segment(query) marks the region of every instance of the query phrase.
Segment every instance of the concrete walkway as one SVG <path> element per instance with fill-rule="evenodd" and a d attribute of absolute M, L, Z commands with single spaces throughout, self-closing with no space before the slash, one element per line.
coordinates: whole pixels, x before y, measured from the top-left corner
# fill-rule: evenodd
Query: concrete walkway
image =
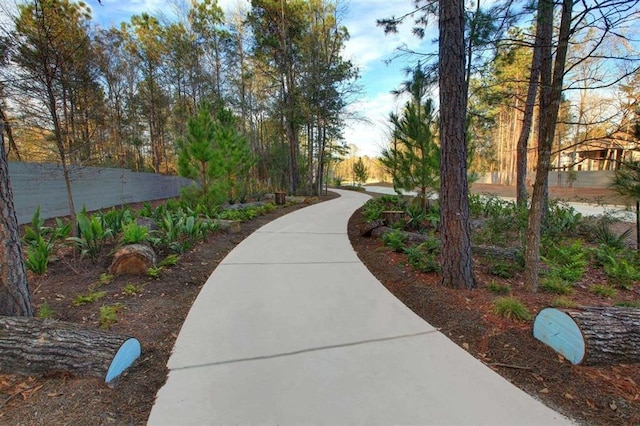
<path fill-rule="evenodd" d="M 536 425 L 571 424 L 568 420 L 512 385 L 413 313 L 388 292 L 364 267 L 350 245 L 347 234 L 348 217 L 369 198 L 356 192 L 338 191 L 341 198 L 307 207 L 267 224 L 241 243 L 224 260 L 210 277 L 194 304 L 182 328 L 168 364 L 170 371 L 167 382 L 159 392 L 149 419 L 149 425 L 355 425 L 424 425 L 435 424 Z"/>

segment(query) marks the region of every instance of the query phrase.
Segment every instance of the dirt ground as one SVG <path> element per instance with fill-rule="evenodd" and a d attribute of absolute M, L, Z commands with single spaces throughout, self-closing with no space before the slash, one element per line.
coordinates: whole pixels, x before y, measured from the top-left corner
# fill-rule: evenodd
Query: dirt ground
<path fill-rule="evenodd" d="M 166 364 L 176 337 L 192 303 L 208 277 L 222 259 L 240 242 L 263 224 L 305 205 L 301 204 L 280 209 L 242 224 L 239 233 L 216 233 L 181 257 L 177 265 L 164 270 L 158 278 L 118 278 L 98 289 L 108 292 L 104 299 L 93 304 L 75 306 L 71 303 L 75 297 L 97 287 L 111 260 L 108 247 L 96 264 L 87 259 L 81 260 L 68 253 L 55 263 L 44 277 L 30 277 L 30 285 L 36 309 L 47 301 L 57 319 L 98 327 L 99 305 L 120 303 L 123 307 L 111 331 L 139 338 L 143 348 L 141 359 L 111 388 L 98 379 L 56 374 L 49 377 L 29 377 L 14 375 L 0 375 L 0 425 L 98 425 L 145 424 L 157 392 L 166 379 Z M 485 265 L 477 261 L 474 266 L 480 287 L 472 291 L 447 290 L 438 284 L 438 275 L 413 272 L 400 256 L 383 247 L 379 240 L 360 237 L 361 216 L 356 213 L 349 222 L 349 236 L 356 251 L 365 264 L 396 297 L 472 354 L 518 386 L 562 412 L 586 424 L 640 424 L 640 373 L 637 366 L 585 367 L 573 366 L 531 337 L 531 324 L 504 320 L 493 314 L 492 303 L 495 295 L 486 289 L 487 282 L 497 279 L 488 275 Z M 549 296 L 541 293 L 533 295 L 521 288 L 521 276 L 509 280 L 516 296 L 532 307 L 541 308 L 549 303 Z M 576 189 L 569 197 L 613 197 L 611 193 Z M 600 303 L 586 288 L 572 296 L 585 305 Z M 471 190 L 509 195 L 509 187 L 479 188 L 476 184 Z M 139 294 L 128 295 L 123 289 L 129 283 L 143 288 Z M 640 294 L 635 291 L 623 296 L 630 300 L 640 300 Z"/>

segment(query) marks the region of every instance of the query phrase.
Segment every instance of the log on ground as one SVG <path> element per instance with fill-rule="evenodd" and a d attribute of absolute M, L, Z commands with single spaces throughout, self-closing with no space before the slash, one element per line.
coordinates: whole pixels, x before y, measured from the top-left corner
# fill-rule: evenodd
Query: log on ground
<path fill-rule="evenodd" d="M 640 362 L 640 309 L 617 307 L 586 307 L 579 309 L 565 309 L 547 308 L 542 310 L 536 317 L 533 328 L 534 337 L 551 347 L 575 365 L 584 364 L 611 364 L 634 363 Z"/>
<path fill-rule="evenodd" d="M 141 350 L 139 341 L 132 337 L 120 335 L 103 330 L 93 329 L 77 324 L 52 320 L 24 317 L 0 317 L 0 371 L 11 374 L 38 375 L 65 372 L 80 376 L 92 376 L 99 377 L 110 383 L 119 376 L 140 356 Z"/>
<path fill-rule="evenodd" d="M 122 275 L 142 275 L 146 274 L 147 270 L 156 265 L 156 255 L 154 251 L 150 246 L 143 244 L 131 244 L 121 247 L 115 254 L 112 263 L 109 269 L 110 274 L 117 276 Z"/>

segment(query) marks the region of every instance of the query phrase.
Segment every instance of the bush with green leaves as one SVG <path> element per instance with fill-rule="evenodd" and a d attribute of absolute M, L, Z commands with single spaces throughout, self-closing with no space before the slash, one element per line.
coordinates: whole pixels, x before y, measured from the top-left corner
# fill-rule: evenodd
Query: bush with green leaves
<path fill-rule="evenodd" d="M 71 224 L 64 224 L 61 219 L 56 218 L 56 227 L 44 226 L 44 220 L 40 218 L 40 207 L 38 206 L 32 217 L 30 225 L 25 225 L 24 232 L 23 241 L 26 245 L 25 250 L 25 267 L 29 270 L 37 274 L 42 274 L 46 273 L 49 263 L 55 259 L 51 257 L 57 241 L 63 240 L 69 236 L 71 229 Z"/>
<path fill-rule="evenodd" d="M 38 310 L 36 316 L 37 318 L 44 319 L 49 319 L 53 318 L 54 314 L 54 312 L 46 300 L 45 300 Z"/>
<path fill-rule="evenodd" d="M 543 278 L 540 282 L 540 288 L 544 291 L 560 295 L 567 295 L 572 293 L 574 289 L 572 283 L 556 275 L 550 275 Z"/>
<path fill-rule="evenodd" d="M 594 294 L 598 296 L 607 298 L 611 298 L 615 297 L 617 292 L 616 292 L 615 288 L 610 285 L 596 284 L 595 284 L 590 287 L 590 291 Z"/>
<path fill-rule="evenodd" d="M 46 273 L 48 265 L 51 260 L 51 255 L 53 248 L 53 244 L 47 241 L 41 236 L 39 236 L 37 242 L 31 242 L 25 249 L 25 267 L 30 271 L 40 275 Z"/>
<path fill-rule="evenodd" d="M 110 228 L 106 227 L 104 222 L 99 215 L 89 216 L 84 208 L 83 211 L 77 214 L 77 224 L 79 233 L 79 237 L 70 237 L 66 239 L 73 243 L 81 253 L 81 256 L 89 255 L 94 261 L 99 256 L 107 239 L 113 236 L 113 232 Z"/>
<path fill-rule="evenodd" d="M 556 239 L 568 235 L 575 235 L 578 227 L 582 219 L 582 215 L 573 208 L 565 203 L 559 202 L 556 200 L 551 200 L 542 225 L 544 235 L 548 238 Z"/>
<path fill-rule="evenodd" d="M 621 301 L 615 303 L 614 306 L 619 307 L 636 308 L 640 308 L 640 302 L 636 301 Z"/>
<path fill-rule="evenodd" d="M 115 234 L 122 232 L 124 227 L 128 224 L 135 221 L 133 212 L 127 207 L 119 209 L 113 208 L 102 215 L 103 226 L 106 228 L 111 230 Z"/>
<path fill-rule="evenodd" d="M 72 303 L 74 306 L 78 306 L 93 303 L 102 298 L 106 296 L 107 292 L 105 291 L 92 291 L 84 295 L 80 294 L 75 297 Z"/>
<path fill-rule="evenodd" d="M 363 216 L 368 223 L 382 218 L 382 212 L 394 210 L 400 211 L 404 211 L 406 207 L 406 202 L 403 197 L 394 195 L 382 195 L 384 196 L 372 198 L 365 203 L 361 209 Z"/>
<path fill-rule="evenodd" d="M 437 256 L 440 252 L 440 242 L 437 238 L 432 238 L 418 245 L 411 247 L 405 247 L 402 251 L 407 255 L 410 265 L 416 270 L 427 273 L 436 272 L 441 272 L 441 266 L 439 260 L 438 262 Z"/>
<path fill-rule="evenodd" d="M 136 244 L 145 242 L 149 241 L 150 235 L 149 229 L 146 226 L 140 225 L 134 220 L 133 220 L 123 225 L 121 233 L 120 241 L 122 245 L 132 244 Z"/>
<path fill-rule="evenodd" d="M 394 251 L 399 253 L 402 252 L 405 247 L 405 243 L 407 239 L 406 235 L 400 231 L 396 230 L 392 230 L 383 234 L 381 238 L 384 244 L 389 247 Z"/>
<path fill-rule="evenodd" d="M 512 261 L 507 260 L 503 259 L 499 259 L 490 261 L 489 272 L 492 275 L 502 278 L 512 278 L 516 272 L 520 269 L 519 265 Z"/>
<path fill-rule="evenodd" d="M 104 329 L 108 329 L 112 327 L 117 321 L 117 316 L 124 308 L 123 304 L 119 304 L 108 305 L 104 305 L 100 307 L 100 311 L 99 322 L 100 328 Z"/>
<path fill-rule="evenodd" d="M 566 308 L 564 309 L 574 308 L 578 307 L 578 303 L 564 296 L 560 296 L 552 300 L 551 305 L 552 306 L 558 308 Z"/>
<path fill-rule="evenodd" d="M 580 240 L 566 241 L 558 244 L 546 238 L 542 243 L 541 256 L 549 268 L 548 276 L 554 276 L 571 283 L 579 281 L 584 274 L 589 258 L 589 252 Z"/>
<path fill-rule="evenodd" d="M 520 321 L 527 321 L 531 320 L 532 316 L 524 304 L 520 301 L 513 297 L 502 297 L 494 300 L 494 312 L 499 316 L 504 318 L 517 320 Z"/>
<path fill-rule="evenodd" d="M 604 271 L 607 276 L 609 282 L 617 287 L 627 290 L 631 290 L 635 282 L 640 281 L 640 268 L 636 262 L 623 258 L 613 258 L 604 265 Z"/>
<path fill-rule="evenodd" d="M 497 283 L 495 281 L 491 281 L 486 288 L 490 291 L 497 294 L 508 294 L 511 292 L 511 288 L 509 285 Z"/>

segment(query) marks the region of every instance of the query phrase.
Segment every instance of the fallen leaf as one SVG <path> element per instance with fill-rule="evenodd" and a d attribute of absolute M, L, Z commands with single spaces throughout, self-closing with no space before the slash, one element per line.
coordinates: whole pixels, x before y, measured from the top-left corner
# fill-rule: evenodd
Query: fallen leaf
<path fill-rule="evenodd" d="M 549 393 L 549 389 L 545 387 L 545 388 L 542 389 L 538 392 L 541 393 L 545 394 Z"/>
<path fill-rule="evenodd" d="M 614 411 L 618 408 L 616 403 L 614 402 L 616 401 L 612 401 L 609 405 L 610 409 Z"/>
<path fill-rule="evenodd" d="M 586 402 L 589 407 L 593 409 L 597 408 L 596 407 L 595 403 L 592 401 L 588 399 L 586 399 Z"/>
<path fill-rule="evenodd" d="M 48 393 L 47 396 L 50 397 L 56 397 L 64 395 L 62 392 L 51 392 L 53 393 Z"/>
<path fill-rule="evenodd" d="M 564 397 L 567 399 L 572 400 L 574 400 L 573 394 L 572 396 L 570 393 L 565 393 Z"/>
<path fill-rule="evenodd" d="M 469 344 L 465 342 L 465 343 L 462 344 L 462 345 L 465 350 L 469 350 Z"/>

